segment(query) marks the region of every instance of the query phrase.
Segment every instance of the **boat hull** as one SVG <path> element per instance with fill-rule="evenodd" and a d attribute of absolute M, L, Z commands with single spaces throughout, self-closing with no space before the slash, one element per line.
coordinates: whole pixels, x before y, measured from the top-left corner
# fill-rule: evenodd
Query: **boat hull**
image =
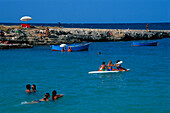
<path fill-rule="evenodd" d="M 147 43 L 143 43 L 133 42 L 133 46 L 157 46 L 157 44 L 158 42 Z"/>
<path fill-rule="evenodd" d="M 72 51 L 87 51 L 89 47 L 90 43 L 87 43 L 83 44 L 75 44 L 67 45 L 65 48 L 66 52 L 69 46 L 70 48 L 71 46 Z M 52 51 L 61 51 L 62 49 L 63 48 L 59 46 L 61 45 L 51 45 Z"/>

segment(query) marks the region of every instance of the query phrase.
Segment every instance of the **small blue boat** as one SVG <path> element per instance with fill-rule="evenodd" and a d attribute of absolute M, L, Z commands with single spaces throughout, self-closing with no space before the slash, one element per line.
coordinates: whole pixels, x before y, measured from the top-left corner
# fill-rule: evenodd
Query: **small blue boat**
<path fill-rule="evenodd" d="M 64 46 L 65 50 L 65 51 L 69 50 L 67 49 L 71 47 L 71 50 L 74 51 L 83 51 L 88 50 L 89 46 L 91 42 L 89 42 L 87 43 L 73 44 L 67 44 L 69 45 L 64 44 L 62 44 L 66 46 Z M 60 46 L 62 45 L 51 45 L 52 51 L 61 51 L 63 47 Z"/>
<path fill-rule="evenodd" d="M 157 46 L 158 42 L 157 41 L 155 42 L 145 43 L 133 42 L 133 46 Z"/>

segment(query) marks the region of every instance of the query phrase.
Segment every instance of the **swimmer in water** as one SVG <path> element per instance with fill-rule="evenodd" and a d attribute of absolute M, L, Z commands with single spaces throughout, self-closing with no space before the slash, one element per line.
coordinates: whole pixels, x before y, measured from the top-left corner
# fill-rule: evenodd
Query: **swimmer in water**
<path fill-rule="evenodd" d="M 31 102 L 26 103 L 26 104 L 30 104 L 39 103 L 43 101 L 49 101 L 50 95 L 49 93 L 46 93 L 44 98 L 43 98 L 39 100 L 35 100 Z"/>
<path fill-rule="evenodd" d="M 49 101 L 50 95 L 49 93 L 46 93 L 44 98 L 39 100 L 40 101 Z"/>
<path fill-rule="evenodd" d="M 116 67 L 114 66 L 116 65 L 112 64 L 112 63 L 111 59 L 107 65 L 108 69 L 108 71 L 112 71 L 112 66 Z"/>
<path fill-rule="evenodd" d="M 36 85 L 34 83 L 32 86 L 32 92 L 36 92 Z"/>
<path fill-rule="evenodd" d="M 62 47 L 61 52 L 65 52 L 66 51 L 65 47 L 66 46 Z"/>
<path fill-rule="evenodd" d="M 106 67 L 105 62 L 103 62 L 99 69 L 99 71 L 105 71 L 107 69 L 107 65 Z"/>
<path fill-rule="evenodd" d="M 64 94 L 58 94 L 57 96 L 57 92 L 54 90 L 53 90 L 51 99 L 53 100 L 57 100 L 58 98 L 63 97 Z"/>
<path fill-rule="evenodd" d="M 27 90 L 24 91 L 27 93 L 31 93 L 31 85 L 29 84 L 27 84 L 26 87 Z"/>

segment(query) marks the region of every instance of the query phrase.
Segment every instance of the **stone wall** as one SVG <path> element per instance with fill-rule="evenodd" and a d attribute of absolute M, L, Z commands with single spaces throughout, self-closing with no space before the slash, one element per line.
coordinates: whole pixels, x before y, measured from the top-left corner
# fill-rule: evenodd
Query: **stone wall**
<path fill-rule="evenodd" d="M 65 28 L 49 27 L 48 29 L 40 27 L 31 28 L 29 29 L 25 29 L 17 27 L 11 27 L 13 28 L 8 28 L 8 30 L 4 30 L 4 37 L 0 36 L 0 41 L 4 41 L 8 40 L 9 42 L 16 43 L 27 43 L 35 45 L 49 45 L 53 44 L 70 43 L 75 43 L 85 41 L 89 41 L 93 42 L 98 41 L 118 41 L 137 40 L 144 40 L 153 39 L 166 38 L 170 37 L 170 30 L 153 30 L 149 32 L 148 32 L 145 30 L 132 30 L 128 29 L 124 30 L 108 29 L 93 29 L 69 28 Z M 45 30 L 48 30 L 49 34 L 45 33 L 48 32 Z"/>

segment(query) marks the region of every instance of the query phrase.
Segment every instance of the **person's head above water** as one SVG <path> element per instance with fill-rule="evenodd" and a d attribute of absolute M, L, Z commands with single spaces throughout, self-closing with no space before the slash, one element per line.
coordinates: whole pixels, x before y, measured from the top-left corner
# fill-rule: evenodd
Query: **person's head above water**
<path fill-rule="evenodd" d="M 31 85 L 29 84 L 27 84 L 26 87 L 27 90 L 30 90 L 31 89 Z"/>
<path fill-rule="evenodd" d="M 52 96 L 52 100 L 54 100 L 54 98 L 57 94 L 58 93 L 54 90 L 53 89 Z"/>
<path fill-rule="evenodd" d="M 46 98 L 49 98 L 50 96 L 49 92 L 48 94 L 47 92 L 45 95 Z"/>
<path fill-rule="evenodd" d="M 58 93 L 54 90 L 53 89 L 52 96 L 54 96 Z"/>
<path fill-rule="evenodd" d="M 34 91 L 35 93 L 36 89 L 36 85 L 34 83 L 32 86 L 32 91 Z"/>
<path fill-rule="evenodd" d="M 50 98 L 50 94 L 48 93 L 46 93 L 44 98 L 42 98 L 46 101 L 48 101 L 48 98 Z"/>
<path fill-rule="evenodd" d="M 28 93 L 32 92 L 30 91 L 31 87 L 31 85 L 29 84 L 27 84 L 26 87 L 27 90 L 24 90 Z"/>

